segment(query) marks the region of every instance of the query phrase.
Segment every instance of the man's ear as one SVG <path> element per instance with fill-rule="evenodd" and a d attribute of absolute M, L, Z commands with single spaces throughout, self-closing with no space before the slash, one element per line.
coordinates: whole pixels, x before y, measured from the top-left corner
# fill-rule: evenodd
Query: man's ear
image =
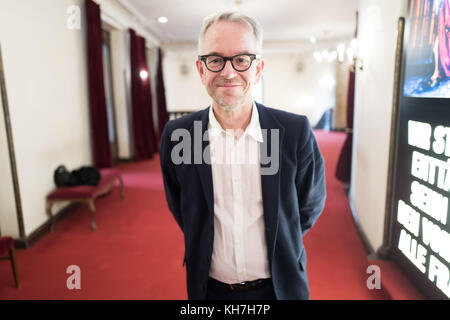
<path fill-rule="evenodd" d="M 260 80 L 264 67 L 264 60 L 262 59 L 260 59 L 256 67 L 255 84 L 257 84 Z"/>
<path fill-rule="evenodd" d="M 204 77 L 205 73 L 204 66 L 202 62 L 203 61 L 197 60 L 196 63 L 197 70 L 201 79 L 203 84 L 204 84 Z"/>

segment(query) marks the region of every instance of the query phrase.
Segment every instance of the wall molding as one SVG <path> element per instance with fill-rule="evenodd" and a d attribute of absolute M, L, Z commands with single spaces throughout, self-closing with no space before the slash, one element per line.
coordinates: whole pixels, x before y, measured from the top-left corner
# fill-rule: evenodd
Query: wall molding
<path fill-rule="evenodd" d="M 371 259 L 376 259 L 378 258 L 376 253 L 374 249 L 370 243 L 367 236 L 364 231 L 360 223 L 358 215 L 354 205 L 352 197 L 350 193 L 349 192 L 348 198 L 351 211 L 354 223 L 357 230 L 360 238 L 364 246 L 365 252 L 366 250 L 367 255 L 371 257 Z"/>
<path fill-rule="evenodd" d="M 15 244 L 15 248 L 20 249 L 28 249 L 36 243 L 43 237 L 50 232 L 51 228 L 51 221 L 49 218 L 46 222 L 30 234 L 30 235 L 22 237 L 18 239 L 14 239 Z M 55 227 L 61 221 L 74 212 L 82 205 L 78 203 L 71 203 L 57 212 L 54 216 L 55 222 Z"/>

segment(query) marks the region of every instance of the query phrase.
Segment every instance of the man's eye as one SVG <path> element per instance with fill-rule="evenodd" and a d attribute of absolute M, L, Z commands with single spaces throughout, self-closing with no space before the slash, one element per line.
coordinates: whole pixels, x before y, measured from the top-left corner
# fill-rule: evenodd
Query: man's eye
<path fill-rule="evenodd" d="M 221 63 L 222 61 L 222 59 L 220 58 L 216 58 L 211 60 L 210 59 L 210 63 Z"/>
<path fill-rule="evenodd" d="M 245 57 L 237 57 L 234 59 L 234 63 L 242 65 L 245 65 L 249 63 L 249 59 L 248 58 L 244 56 Z"/>

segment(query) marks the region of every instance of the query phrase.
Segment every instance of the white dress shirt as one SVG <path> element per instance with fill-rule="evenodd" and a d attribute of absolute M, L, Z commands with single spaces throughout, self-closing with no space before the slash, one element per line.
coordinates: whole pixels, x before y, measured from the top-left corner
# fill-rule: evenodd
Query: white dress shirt
<path fill-rule="evenodd" d="M 242 135 L 236 140 L 232 132 L 225 132 L 214 115 L 212 105 L 209 112 L 209 130 L 210 148 L 214 201 L 214 243 L 209 276 L 219 281 L 230 284 L 271 277 L 268 260 L 263 209 L 261 180 L 260 157 L 260 145 L 263 141 L 258 112 L 255 103 L 253 102 L 251 121 Z"/>

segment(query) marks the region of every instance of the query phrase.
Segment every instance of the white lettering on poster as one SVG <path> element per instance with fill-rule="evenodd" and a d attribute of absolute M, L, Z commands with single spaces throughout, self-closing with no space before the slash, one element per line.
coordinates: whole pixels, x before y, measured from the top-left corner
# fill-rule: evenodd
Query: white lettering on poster
<path fill-rule="evenodd" d="M 408 144 L 415 147 L 428 151 L 430 150 L 430 139 L 432 131 L 430 124 L 409 120 L 408 123 Z"/>
<path fill-rule="evenodd" d="M 397 222 L 402 226 L 399 237 L 398 248 L 406 258 L 436 286 L 445 295 L 450 298 L 450 244 L 449 217 L 450 171 L 450 127 L 440 125 L 434 126 L 428 123 L 410 120 L 408 124 L 408 144 L 414 148 L 411 155 L 411 163 L 410 172 L 412 179 L 410 189 L 409 198 L 400 199 L 397 204 Z"/>
<path fill-rule="evenodd" d="M 398 208 L 397 219 L 400 224 L 401 224 L 409 231 L 417 237 L 419 236 L 420 220 L 420 214 L 415 210 L 401 200 L 398 203 Z"/>
<path fill-rule="evenodd" d="M 423 273 L 427 272 L 425 267 L 427 251 L 424 246 L 418 243 L 416 239 L 415 239 L 408 233 L 402 228 L 400 235 L 398 247 L 407 258 Z"/>
<path fill-rule="evenodd" d="M 435 257 L 432 255 L 430 255 L 429 272 L 428 276 L 429 280 L 436 284 L 436 285 L 446 296 L 450 298 L 450 272 L 447 266 L 446 266 Z"/>

